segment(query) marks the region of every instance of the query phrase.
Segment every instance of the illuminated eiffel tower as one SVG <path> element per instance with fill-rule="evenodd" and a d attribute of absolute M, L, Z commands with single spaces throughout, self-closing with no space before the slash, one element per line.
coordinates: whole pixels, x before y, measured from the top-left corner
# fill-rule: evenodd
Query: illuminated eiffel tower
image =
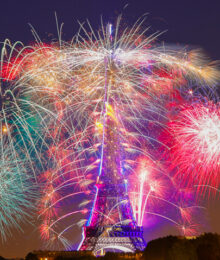
<path fill-rule="evenodd" d="M 113 251 L 134 252 L 139 250 L 143 250 L 146 246 L 143 236 L 143 227 L 138 226 L 134 219 L 132 210 L 127 191 L 127 182 L 126 177 L 122 174 L 121 151 L 120 139 L 118 132 L 119 127 L 117 118 L 112 107 L 106 103 L 106 109 L 103 130 L 103 138 L 101 158 L 100 173 L 96 185 L 96 194 L 92 212 L 86 226 L 84 226 L 83 237 L 79 250 L 88 250 L 93 251 L 95 255 L 99 255 L 101 251 Z"/>

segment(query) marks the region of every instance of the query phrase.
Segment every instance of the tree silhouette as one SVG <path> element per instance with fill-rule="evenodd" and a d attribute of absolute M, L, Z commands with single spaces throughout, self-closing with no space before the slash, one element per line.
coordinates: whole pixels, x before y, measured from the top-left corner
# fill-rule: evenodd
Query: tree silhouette
<path fill-rule="evenodd" d="M 34 254 L 30 252 L 31 253 L 29 253 L 26 255 L 25 260 L 38 260 L 38 257 Z"/>
<path fill-rule="evenodd" d="M 169 236 L 164 238 L 160 238 L 149 242 L 143 254 L 143 259 L 150 260 L 158 259 L 169 260 L 220 260 L 220 236 L 216 234 L 207 233 L 200 236 L 195 239 L 188 239 L 183 237 L 179 237 Z"/>

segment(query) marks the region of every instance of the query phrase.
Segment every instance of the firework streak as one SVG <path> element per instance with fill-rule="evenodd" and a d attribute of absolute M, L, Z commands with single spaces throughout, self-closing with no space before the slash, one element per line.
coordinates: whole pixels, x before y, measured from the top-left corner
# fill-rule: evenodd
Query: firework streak
<path fill-rule="evenodd" d="M 124 183 L 131 202 L 134 217 L 138 225 L 146 225 L 150 216 L 174 223 L 184 235 L 196 233 L 197 226 L 193 223 L 194 217 L 199 209 L 193 195 L 198 189 L 194 185 L 207 185 L 217 189 L 219 185 L 219 106 L 209 101 L 204 104 L 201 92 L 205 90 L 209 97 L 215 96 L 215 85 L 219 78 L 218 70 L 213 63 L 208 63 L 198 51 L 175 51 L 168 47 L 154 46 L 157 35 L 145 36 L 148 30 L 141 30 L 143 21 L 139 20 L 133 27 L 121 30 L 119 18 L 113 31 L 111 26 L 102 27 L 96 34 L 88 23 L 89 31 L 81 24 L 81 33 L 74 36 L 71 42 L 60 41 L 51 45 L 45 45 L 41 43 L 28 47 L 19 44 L 11 45 L 8 40 L 2 45 L 0 104 L 1 119 L 0 124 L 2 162 L 4 166 L 5 159 L 14 161 L 6 176 L 1 167 L 0 174 L 7 196 L 13 196 L 12 191 L 22 196 L 26 193 L 27 179 L 38 186 L 38 200 L 41 237 L 48 242 L 46 247 L 55 248 L 59 245 L 68 248 L 72 246 L 72 230 L 77 225 L 84 225 L 93 213 L 101 171 L 105 164 L 103 153 L 109 147 L 108 157 L 117 151 L 120 168 L 116 170 L 124 176 Z M 108 139 L 105 135 L 108 118 L 115 122 L 114 137 Z M 12 190 L 7 185 L 14 185 L 15 178 L 21 178 L 24 188 L 18 186 Z M 1 214 L 0 223 L 5 231 L 12 222 L 10 216 L 8 221 L 3 224 L 4 218 Z M 194 95 L 200 96 L 202 101 L 190 103 Z M 3 212 L 8 206 L 4 199 L 0 206 Z M 113 174 L 115 169 L 114 162 L 107 165 Z M 25 169 L 25 178 L 20 168 L 21 162 Z M 18 210 L 21 214 L 26 209 L 21 206 Z M 177 99 L 181 95 L 181 105 Z M 114 222 L 114 214 L 110 217 Z M 184 175 L 184 181 L 179 180 Z M 171 170 L 168 164 L 173 165 Z"/>

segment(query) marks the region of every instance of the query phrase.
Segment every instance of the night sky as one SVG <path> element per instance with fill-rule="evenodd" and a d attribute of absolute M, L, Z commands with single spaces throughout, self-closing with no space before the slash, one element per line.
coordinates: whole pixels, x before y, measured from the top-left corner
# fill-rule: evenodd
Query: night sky
<path fill-rule="evenodd" d="M 147 13 L 146 26 L 151 26 L 150 32 L 161 31 L 167 31 L 159 37 L 158 41 L 163 41 L 169 44 L 175 44 L 183 46 L 191 46 L 195 48 L 201 48 L 214 60 L 220 59 L 220 35 L 219 31 L 220 25 L 220 18 L 219 14 L 220 6 L 220 0 L 214 0 L 205 1 L 197 0 L 174 1 L 154 0 L 58 0 L 43 0 L 33 1 L 15 0 L 5 1 L 1 0 L 0 28 L 0 40 L 4 41 L 5 38 L 9 38 L 13 42 L 18 40 L 30 45 L 34 40 L 29 23 L 33 26 L 43 41 L 47 42 L 57 37 L 57 33 L 55 17 L 55 12 L 57 13 L 58 21 L 64 23 L 63 34 L 63 39 L 67 40 L 71 39 L 74 34 L 78 29 L 77 21 L 84 22 L 87 18 L 95 29 L 99 27 L 101 14 L 105 23 L 114 21 L 119 14 L 123 13 L 124 21 L 127 25 L 132 25 L 142 14 Z M 22 233 L 15 231 L 12 238 L 10 238 L 5 242 L 0 244 L 0 255 L 7 257 L 23 257 L 29 252 L 35 249 L 40 249 L 41 245 L 36 227 L 28 224 L 23 226 L 24 232 Z M 207 216 L 207 231 L 216 232 L 220 233 L 220 207 L 218 199 L 213 200 L 211 196 L 205 205 L 208 205 Z M 175 230 L 172 226 L 159 224 L 152 229 L 148 229 L 145 235 L 147 241 L 160 236 L 171 234 L 175 234 Z M 73 235 L 77 244 L 81 236 L 79 230 L 73 231 Z"/>

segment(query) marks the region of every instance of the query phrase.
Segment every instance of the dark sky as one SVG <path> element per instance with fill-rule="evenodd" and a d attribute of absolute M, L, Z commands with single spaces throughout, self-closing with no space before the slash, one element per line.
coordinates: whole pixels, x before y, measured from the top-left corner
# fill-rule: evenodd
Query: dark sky
<path fill-rule="evenodd" d="M 7 38 L 13 41 L 21 41 L 27 44 L 34 41 L 28 22 L 35 28 L 42 40 L 48 40 L 57 35 L 55 18 L 54 14 L 56 10 L 59 22 L 64 22 L 63 38 L 68 41 L 78 29 L 77 20 L 84 21 L 88 18 L 94 28 L 98 28 L 100 21 L 100 17 L 102 14 L 104 22 L 113 21 L 122 12 L 127 25 L 131 24 L 139 17 L 145 13 L 149 13 L 146 21 L 146 25 L 151 25 L 151 32 L 168 30 L 158 39 L 171 44 L 189 45 L 203 48 L 208 55 L 213 59 L 220 59 L 220 17 L 219 13 L 220 9 L 220 0 L 211 0 L 207 1 L 201 0 L 178 0 L 174 1 L 166 0 L 43 0 L 31 0 L 27 1 L 21 0 L 1 0 L 0 10 L 0 42 Z M 5 244 L 0 244 L 0 254 L 6 257 L 19 256 L 25 256 L 30 250 L 39 249 L 40 245 L 37 239 L 37 233 L 33 232 L 33 228 L 26 226 L 23 234 L 17 233 L 17 236 L 8 240 Z M 220 232 L 219 222 L 220 216 L 220 211 L 219 202 L 217 199 L 209 205 L 210 231 L 215 231 Z M 170 233 L 173 230 L 168 231 L 169 227 L 164 228 L 157 228 L 151 238 Z M 128 3 L 128 7 L 124 8 Z"/>
<path fill-rule="evenodd" d="M 56 11 L 60 22 L 64 22 L 64 36 L 65 40 L 70 39 L 73 34 L 77 29 L 77 20 L 84 21 L 87 17 L 96 29 L 99 24 L 101 14 L 105 22 L 114 20 L 122 11 L 128 24 L 131 23 L 144 13 L 149 13 L 146 25 L 151 25 L 152 32 L 158 30 L 162 31 L 167 30 L 167 32 L 159 38 L 169 43 L 188 44 L 202 47 L 213 59 L 220 59 L 220 36 L 219 32 L 220 20 L 219 12 L 220 8 L 220 4 L 219 0 L 186 0 L 182 1 L 162 0 L 66 0 L 38 0 L 34 1 L 16 0 L 1 1 L 0 28 L 0 39 L 8 38 L 12 40 L 20 40 L 27 43 L 33 40 L 28 23 L 32 24 L 40 35 L 42 39 L 48 39 L 48 33 L 52 33 L 56 37 L 55 11 Z M 123 11 L 127 3 L 127 8 Z"/>

